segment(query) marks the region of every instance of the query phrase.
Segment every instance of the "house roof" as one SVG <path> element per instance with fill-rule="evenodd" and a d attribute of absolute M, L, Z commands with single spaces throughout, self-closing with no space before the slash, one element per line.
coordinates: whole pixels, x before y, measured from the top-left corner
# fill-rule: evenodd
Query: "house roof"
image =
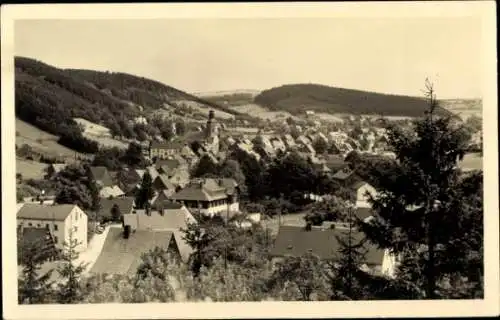
<path fill-rule="evenodd" d="M 135 274 L 142 261 L 141 256 L 144 253 L 157 247 L 167 249 L 174 235 L 172 231 L 154 231 L 138 230 L 130 234 L 128 239 L 123 238 L 123 229 L 111 227 L 107 235 L 101 252 L 91 270 L 91 273 L 104 274 Z"/>
<path fill-rule="evenodd" d="M 54 256 L 56 253 L 55 243 L 50 232 L 47 228 L 24 227 L 22 230 L 22 234 L 21 238 L 20 247 L 18 248 L 19 252 L 26 250 L 34 249 L 33 244 L 37 243 L 36 249 L 38 253 L 46 257 Z M 44 252 L 40 252 L 41 249 Z"/>
<path fill-rule="evenodd" d="M 77 206 L 73 204 L 47 205 L 27 203 L 23 206 L 20 209 L 17 213 L 17 219 L 47 220 L 64 221 L 72 211 Z"/>
<path fill-rule="evenodd" d="M 160 183 L 163 185 L 164 189 L 173 190 L 175 190 L 175 187 L 173 183 L 169 180 L 168 176 L 164 174 L 160 174 L 155 178 L 153 183 L 156 185 L 156 184 Z"/>
<path fill-rule="evenodd" d="M 52 166 L 52 167 L 55 173 L 57 173 L 65 169 L 67 165 L 68 164 L 62 163 L 55 163 L 50 165 Z"/>
<path fill-rule="evenodd" d="M 100 209 L 97 214 L 102 217 L 106 217 L 111 218 L 111 211 L 112 207 L 116 204 L 122 214 L 126 214 L 130 213 L 133 209 L 134 203 L 134 197 L 121 197 L 123 198 L 105 199 L 100 199 Z"/>
<path fill-rule="evenodd" d="M 375 214 L 372 208 L 366 207 L 360 207 L 356 208 L 356 214 L 355 212 L 356 217 L 362 220 L 364 220 L 369 217 L 374 215 Z"/>
<path fill-rule="evenodd" d="M 347 230 L 337 229 L 315 228 L 309 231 L 305 231 L 304 227 L 296 226 L 281 226 L 273 247 L 271 251 L 271 256 L 301 256 L 309 252 L 314 254 L 322 259 L 335 260 L 339 259 L 341 256 L 340 250 L 342 246 L 336 237 L 345 238 Z M 371 265 L 381 265 L 383 260 L 384 252 L 373 245 L 365 242 L 364 247 L 366 251 L 365 259 L 364 263 Z M 353 231 L 353 237 L 357 243 L 364 238 L 364 234 L 358 231 Z"/>
<path fill-rule="evenodd" d="M 108 174 L 108 171 L 106 167 L 102 166 L 92 166 L 94 167 L 90 167 L 91 175 L 92 173 L 92 178 L 97 181 L 102 180 L 106 178 L 106 174 Z"/>
<path fill-rule="evenodd" d="M 219 200 L 227 198 L 227 196 L 223 190 L 219 192 L 213 192 L 199 186 L 188 185 L 187 187 L 172 195 L 171 199 L 182 201 L 212 201 Z"/>
<path fill-rule="evenodd" d="M 101 189 L 99 193 L 102 198 L 117 197 L 119 197 L 125 194 L 118 186 L 114 185 L 114 186 L 110 187 L 112 186 L 105 187 L 102 189 Z"/>

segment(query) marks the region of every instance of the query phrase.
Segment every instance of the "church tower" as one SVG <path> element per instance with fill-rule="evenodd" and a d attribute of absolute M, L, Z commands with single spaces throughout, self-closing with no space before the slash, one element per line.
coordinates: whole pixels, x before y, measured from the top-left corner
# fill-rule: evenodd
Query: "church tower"
<path fill-rule="evenodd" d="M 210 110 L 208 116 L 208 118 L 206 126 L 205 139 L 209 140 L 216 135 L 216 126 L 214 122 L 214 111 L 212 110 Z"/>

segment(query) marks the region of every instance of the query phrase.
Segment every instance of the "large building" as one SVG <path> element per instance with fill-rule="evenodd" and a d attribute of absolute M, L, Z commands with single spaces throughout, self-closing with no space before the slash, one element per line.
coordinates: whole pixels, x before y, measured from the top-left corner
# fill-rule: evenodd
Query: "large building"
<path fill-rule="evenodd" d="M 22 205 L 17 213 L 17 225 L 21 232 L 24 227 L 35 228 L 45 228 L 49 230 L 53 236 L 55 244 L 58 249 L 64 249 L 64 242 L 69 244 L 71 239 L 77 243 L 76 250 L 81 252 L 87 248 L 87 226 L 88 216 L 76 205 L 69 204 L 55 205 L 34 204 L 30 203 Z"/>
<path fill-rule="evenodd" d="M 172 195 L 171 199 L 182 203 L 189 209 L 194 212 L 199 212 L 206 215 L 212 216 L 218 214 L 229 214 L 232 212 L 239 212 L 239 189 L 238 185 L 234 179 L 198 179 L 193 181 L 183 189 Z"/>

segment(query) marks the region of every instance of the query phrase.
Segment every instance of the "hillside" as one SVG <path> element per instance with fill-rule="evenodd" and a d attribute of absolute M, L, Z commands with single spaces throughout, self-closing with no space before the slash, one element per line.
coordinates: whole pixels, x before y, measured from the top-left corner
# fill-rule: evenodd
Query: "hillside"
<path fill-rule="evenodd" d="M 159 110 L 167 110 L 172 113 L 189 118 L 194 115 L 207 116 L 209 108 L 224 114 L 246 118 L 237 112 L 156 81 L 128 74 L 72 69 L 60 69 L 32 59 L 23 57 L 15 57 L 15 73 L 16 117 L 56 137 L 59 144 L 83 153 L 94 153 L 100 145 L 84 136 L 82 129 L 72 118 L 81 118 L 109 128 L 112 136 L 142 140 L 156 134 L 161 134 L 166 127 L 160 123 L 150 124 L 134 124 L 132 120 L 138 117 L 147 117 Z M 188 104 L 196 104 L 195 109 Z"/>
<path fill-rule="evenodd" d="M 403 96 L 383 94 L 364 91 L 332 87 L 315 84 L 289 84 L 263 91 L 254 98 L 254 102 L 273 111 L 285 111 L 295 115 L 303 113 L 307 110 L 311 110 L 318 112 L 333 114 L 374 114 L 386 116 L 407 116 L 412 117 L 421 116 L 428 107 L 427 103 L 424 99 L 416 97 Z M 440 113 L 445 114 L 449 113 L 444 109 L 440 109 Z"/>

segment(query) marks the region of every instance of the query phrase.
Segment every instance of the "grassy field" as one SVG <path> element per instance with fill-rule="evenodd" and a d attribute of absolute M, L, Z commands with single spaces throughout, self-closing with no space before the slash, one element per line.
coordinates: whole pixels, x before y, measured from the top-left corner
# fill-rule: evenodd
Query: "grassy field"
<path fill-rule="evenodd" d="M 283 111 L 271 111 L 267 109 L 256 104 L 245 104 L 247 105 L 236 106 L 230 107 L 230 109 L 241 113 L 248 114 L 252 116 L 260 118 L 264 120 L 268 120 L 275 121 L 280 119 L 284 120 L 289 117 L 296 118 L 291 114 L 287 112 Z"/>
<path fill-rule="evenodd" d="M 482 108 L 483 110 L 482 102 L 483 101 L 479 99 L 469 100 L 453 99 L 455 100 L 444 100 L 440 101 L 441 106 L 446 109 L 454 113 L 459 115 L 461 118 L 465 120 L 471 116 L 474 115 L 482 119 Z"/>
<path fill-rule="evenodd" d="M 84 156 L 83 155 L 61 145 L 57 142 L 58 137 L 41 130 L 21 120 L 16 118 L 16 145 L 19 147 L 24 144 L 31 146 L 36 151 L 48 154 L 54 156 L 60 156 L 74 158 L 75 153 L 80 156 Z"/>
<path fill-rule="evenodd" d="M 177 102 L 175 103 L 183 104 L 194 109 L 195 110 L 203 114 L 208 114 L 209 110 L 213 110 L 214 112 L 215 117 L 221 119 L 231 119 L 235 117 L 235 116 L 229 113 L 213 108 L 207 107 L 207 106 L 200 103 L 193 101 L 183 100 L 179 100 L 174 102 Z"/>
<path fill-rule="evenodd" d="M 45 174 L 45 170 L 48 166 L 47 164 L 34 161 L 19 159 L 18 157 L 16 160 L 16 173 L 20 173 L 24 179 L 43 179 Z"/>

